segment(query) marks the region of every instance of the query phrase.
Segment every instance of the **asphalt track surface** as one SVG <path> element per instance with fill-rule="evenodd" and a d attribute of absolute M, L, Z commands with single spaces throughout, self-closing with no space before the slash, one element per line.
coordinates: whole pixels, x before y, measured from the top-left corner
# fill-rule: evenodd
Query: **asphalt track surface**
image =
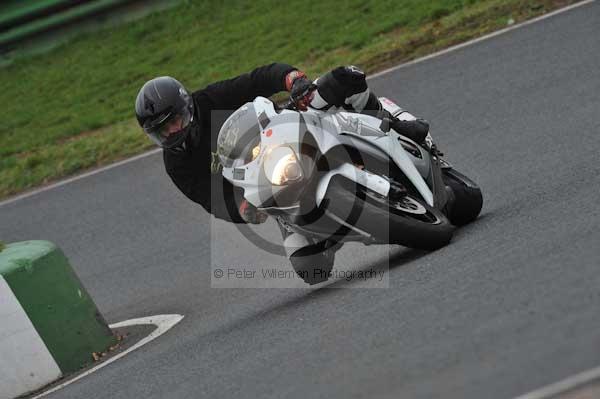
<path fill-rule="evenodd" d="M 449 160 L 483 186 L 485 201 L 483 215 L 473 224 L 458 231 L 450 245 L 429 255 L 395 246 L 390 253 L 389 289 L 210 289 L 210 217 L 176 191 L 164 173 L 159 155 L 153 155 L 0 207 L 0 235 L 3 240 L 48 239 L 62 247 L 109 322 L 162 313 L 181 313 L 187 317 L 174 329 L 141 350 L 50 396 L 54 398 L 180 398 L 203 397 L 292 398 L 316 397 L 463 398 L 510 398 L 600 364 L 600 219 L 598 201 L 600 190 L 598 152 L 600 145 L 600 2 L 596 2 L 444 55 L 375 78 L 370 84 L 379 94 L 397 98 L 407 109 L 431 119 L 434 134 Z M 285 259 L 255 251 L 231 225 L 215 223 L 212 231 L 226 251 L 212 254 L 213 260 L 279 262 Z M 340 251 L 336 264 L 366 267 L 387 262 L 387 250 L 351 244 Z M 332 287 L 351 287 L 353 283 L 337 282 Z"/>

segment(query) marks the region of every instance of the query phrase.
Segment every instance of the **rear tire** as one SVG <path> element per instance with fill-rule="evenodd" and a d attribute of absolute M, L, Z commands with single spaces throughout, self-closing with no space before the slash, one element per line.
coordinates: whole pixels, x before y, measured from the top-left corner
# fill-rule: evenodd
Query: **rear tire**
<path fill-rule="evenodd" d="M 443 176 L 443 180 L 446 185 L 451 188 L 454 198 L 448 208 L 448 217 L 451 223 L 457 226 L 463 226 L 475 220 L 480 213 L 482 208 L 483 200 L 482 194 L 480 188 L 469 178 L 454 170 L 444 170 Z"/>
<path fill-rule="evenodd" d="M 380 242 L 396 244 L 418 249 L 433 250 L 447 245 L 452 237 L 454 228 L 445 215 L 440 211 L 430 206 L 423 201 L 410 194 L 404 200 L 391 200 L 387 197 L 383 197 L 361 186 L 357 186 L 352 182 L 344 178 L 332 178 L 325 197 L 326 203 L 326 210 L 339 218 L 371 235 Z"/>

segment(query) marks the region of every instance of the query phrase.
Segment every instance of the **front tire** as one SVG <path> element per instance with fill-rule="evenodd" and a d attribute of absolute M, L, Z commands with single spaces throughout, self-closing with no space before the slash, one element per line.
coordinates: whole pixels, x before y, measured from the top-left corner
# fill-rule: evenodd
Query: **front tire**
<path fill-rule="evenodd" d="M 332 178 L 325 197 L 326 203 L 326 210 L 339 218 L 371 235 L 379 242 L 398 244 L 416 249 L 434 250 L 447 245 L 450 241 L 454 232 L 454 228 L 445 215 L 440 211 L 430 206 L 415 196 L 408 194 L 402 198 L 394 199 L 383 197 L 363 187 L 343 178 Z"/>

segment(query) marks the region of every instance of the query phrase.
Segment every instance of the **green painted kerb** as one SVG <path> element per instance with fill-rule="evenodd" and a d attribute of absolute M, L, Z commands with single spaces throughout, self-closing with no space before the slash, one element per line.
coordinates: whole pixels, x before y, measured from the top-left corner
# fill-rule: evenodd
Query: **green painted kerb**
<path fill-rule="evenodd" d="M 63 373 L 75 371 L 92 360 L 91 352 L 102 352 L 117 341 L 93 301 L 70 266 L 67 259 L 59 248 L 47 241 L 26 241 L 18 243 L 8 244 L 0 254 L 0 273 L 8 284 Z"/>

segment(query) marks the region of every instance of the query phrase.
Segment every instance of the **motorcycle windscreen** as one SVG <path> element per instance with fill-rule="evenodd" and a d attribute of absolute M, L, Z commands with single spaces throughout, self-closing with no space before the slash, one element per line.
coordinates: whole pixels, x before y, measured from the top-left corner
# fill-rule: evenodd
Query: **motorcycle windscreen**
<path fill-rule="evenodd" d="M 260 127 L 253 104 L 248 103 L 236 111 L 225 121 L 219 133 L 217 140 L 217 154 L 221 162 L 224 167 L 230 167 L 242 165 L 252 160 L 252 151 L 260 139 Z"/>

